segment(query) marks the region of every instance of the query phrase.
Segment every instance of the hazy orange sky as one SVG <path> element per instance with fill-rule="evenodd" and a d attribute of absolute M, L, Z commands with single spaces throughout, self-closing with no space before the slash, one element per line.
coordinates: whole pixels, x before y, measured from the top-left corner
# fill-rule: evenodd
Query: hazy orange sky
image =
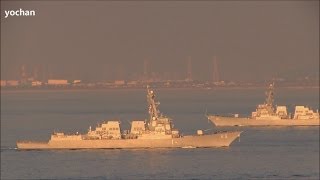
<path fill-rule="evenodd" d="M 221 78 L 227 80 L 265 80 L 276 76 L 280 77 L 293 78 L 300 76 L 308 76 L 317 77 L 319 73 L 319 1 L 248 1 L 234 2 L 210 1 L 151 2 L 141 1 L 133 2 L 73 1 L 15 2 L 1 1 L 1 79 L 8 79 L 18 78 L 20 65 L 25 65 L 30 72 L 33 67 L 47 67 L 53 78 L 70 78 L 90 80 L 108 80 L 132 77 L 134 73 L 143 73 L 143 60 L 149 60 L 151 72 L 164 73 L 181 78 L 186 76 L 188 55 L 192 60 L 193 79 L 208 80 L 212 78 L 212 57 L 217 56 Z M 12 17 L 4 18 L 4 10 L 19 9 L 36 10 L 36 17 Z"/>

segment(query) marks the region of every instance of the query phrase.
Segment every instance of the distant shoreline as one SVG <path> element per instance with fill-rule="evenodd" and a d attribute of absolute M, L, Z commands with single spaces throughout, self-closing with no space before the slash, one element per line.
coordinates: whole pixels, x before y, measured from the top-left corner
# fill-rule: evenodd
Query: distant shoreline
<path fill-rule="evenodd" d="M 145 88 L 141 87 L 134 87 L 136 88 L 130 87 L 125 87 L 105 88 L 100 87 L 90 88 L 85 88 L 65 87 L 58 87 L 54 88 L 1 88 L 1 93 L 28 92 L 57 92 L 61 91 L 70 92 L 93 91 L 122 91 L 141 90 L 145 90 Z M 158 90 L 204 90 L 208 91 L 213 90 L 235 90 L 256 89 L 264 89 L 267 87 L 261 86 L 254 86 L 250 87 L 219 87 L 205 88 L 185 87 L 152 87 Z M 318 86 L 285 86 L 281 87 L 282 86 L 276 88 L 279 89 L 320 89 L 320 87 Z"/>

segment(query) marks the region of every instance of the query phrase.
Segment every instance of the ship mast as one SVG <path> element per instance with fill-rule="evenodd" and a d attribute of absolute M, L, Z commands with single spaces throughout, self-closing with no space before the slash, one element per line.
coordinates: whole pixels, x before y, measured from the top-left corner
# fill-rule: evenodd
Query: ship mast
<path fill-rule="evenodd" d="M 155 121 L 157 121 L 160 116 L 159 114 L 160 114 L 159 110 L 157 108 L 160 103 L 155 101 L 155 95 L 153 90 L 149 89 L 149 86 L 147 86 L 147 98 L 149 106 L 149 112 L 148 110 L 150 117 L 150 123 L 153 124 L 152 122 Z"/>
<path fill-rule="evenodd" d="M 265 105 L 266 105 L 269 112 L 270 113 L 274 113 L 274 109 L 273 105 L 274 99 L 274 81 L 271 85 L 270 83 L 268 90 L 266 92 L 266 98 Z"/>
<path fill-rule="evenodd" d="M 160 103 L 156 101 L 154 91 L 149 88 L 149 86 L 147 86 L 147 96 L 149 112 L 150 117 L 149 118 L 148 124 L 147 126 L 150 131 L 156 131 L 159 133 L 164 132 L 167 134 L 171 134 L 171 130 L 173 127 L 173 123 L 172 125 L 171 119 L 161 114 L 159 110 L 158 111 L 158 107 Z"/>

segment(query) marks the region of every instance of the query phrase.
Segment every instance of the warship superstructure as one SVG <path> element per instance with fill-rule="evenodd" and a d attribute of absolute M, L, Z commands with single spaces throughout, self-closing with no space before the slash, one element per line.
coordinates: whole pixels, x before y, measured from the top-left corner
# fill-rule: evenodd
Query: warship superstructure
<path fill-rule="evenodd" d="M 274 107 L 274 83 L 271 83 L 266 93 L 266 99 L 264 104 L 259 104 L 256 109 L 256 111 L 252 112 L 251 117 L 245 117 L 243 118 L 236 114 L 232 117 L 223 116 L 215 115 L 207 115 L 208 119 L 212 121 L 216 126 L 320 126 L 319 115 L 318 109 L 315 113 L 312 109 L 304 106 L 296 106 L 293 117 L 289 114 L 288 114 L 286 106 L 278 106 Z"/>
<path fill-rule="evenodd" d="M 203 130 L 198 130 L 197 134 L 182 136 L 179 131 L 175 129 L 171 119 L 161 114 L 158 109 L 159 102 L 155 100 L 155 92 L 147 87 L 147 98 L 149 106 L 149 116 L 148 120 L 136 120 L 131 122 L 131 130 L 126 130 L 121 132 L 120 121 L 106 121 L 99 125 L 93 131 L 90 126 L 87 134 L 78 134 L 68 135 L 61 132 L 54 132 L 48 142 L 20 141 L 17 144 L 18 149 L 95 149 L 99 148 L 104 149 L 111 149 L 115 148 L 119 149 L 126 148 L 181 148 L 204 147 L 223 147 L 228 146 L 236 139 L 240 137 L 241 131 L 225 132 L 219 132 L 208 134 L 204 134 Z"/>

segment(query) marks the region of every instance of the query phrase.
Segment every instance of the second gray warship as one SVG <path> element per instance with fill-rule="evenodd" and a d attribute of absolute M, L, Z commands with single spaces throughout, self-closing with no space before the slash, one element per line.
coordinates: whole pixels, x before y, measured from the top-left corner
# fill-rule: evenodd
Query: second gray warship
<path fill-rule="evenodd" d="M 221 116 L 217 115 L 207 115 L 208 119 L 212 121 L 216 126 L 319 126 L 320 124 L 319 118 L 319 114 L 318 109 L 315 113 L 312 109 L 304 106 L 296 106 L 295 111 L 293 117 L 287 113 L 287 109 L 286 106 L 277 106 L 275 110 L 273 103 L 274 101 L 274 83 L 271 83 L 268 90 L 266 93 L 266 100 L 264 104 L 258 105 L 256 111 L 252 113 L 251 117 L 245 117 L 241 118 L 238 114 L 235 114 L 234 117 Z"/>
<path fill-rule="evenodd" d="M 198 130 L 196 135 L 190 135 L 182 136 L 176 128 L 175 130 L 171 119 L 161 114 L 158 109 L 159 104 L 155 99 L 155 92 L 147 87 L 147 96 L 149 107 L 149 114 L 150 116 L 148 120 L 134 121 L 131 122 L 131 130 L 126 130 L 121 133 L 119 121 L 107 121 L 101 124 L 93 130 L 90 127 L 87 134 L 78 134 L 68 135 L 61 132 L 59 133 L 56 132 L 51 135 L 51 139 L 47 142 L 23 141 L 18 141 L 17 144 L 18 149 L 108 149 L 139 148 L 185 148 L 208 147 L 224 147 L 228 146 L 236 139 L 240 137 L 241 131 L 225 132 L 218 132 L 210 134 L 204 134 L 202 130 Z"/>

